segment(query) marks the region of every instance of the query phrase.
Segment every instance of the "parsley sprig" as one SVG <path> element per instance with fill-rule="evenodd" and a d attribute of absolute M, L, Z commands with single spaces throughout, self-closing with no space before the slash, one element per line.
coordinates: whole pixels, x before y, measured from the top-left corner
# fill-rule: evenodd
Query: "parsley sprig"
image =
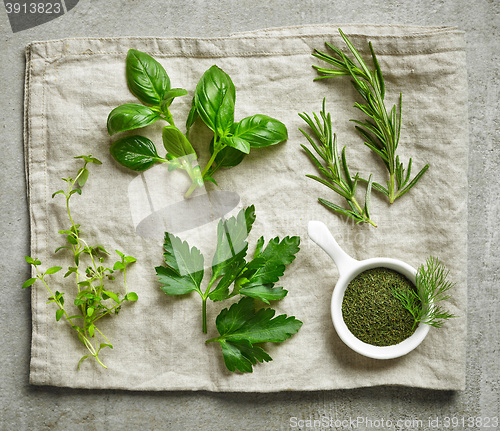
<path fill-rule="evenodd" d="M 392 203 L 411 189 L 428 169 L 430 165 L 426 165 L 411 179 L 412 158 L 410 158 L 406 169 L 396 153 L 400 139 L 402 94 L 400 92 L 399 107 L 393 106 L 389 112 L 386 108 L 384 103 L 385 91 L 385 84 L 381 69 L 371 42 L 369 44 L 374 70 L 370 69 L 357 50 L 343 32 L 339 29 L 341 36 L 356 60 L 358 65 L 344 54 L 340 49 L 327 42 L 326 46 L 335 54 L 331 55 L 315 50 L 313 56 L 334 66 L 333 68 L 328 68 L 313 66 L 321 75 L 316 80 L 334 77 L 351 76 L 353 86 L 365 102 L 364 104 L 356 102 L 354 106 L 364 113 L 369 118 L 364 121 L 351 120 L 357 124 L 356 128 L 365 140 L 365 144 L 382 159 L 389 173 L 389 179 L 386 187 L 373 181 L 373 188 L 387 196 Z"/>
<path fill-rule="evenodd" d="M 206 342 L 220 341 L 226 366 L 231 371 L 251 372 L 256 361 L 268 361 L 272 358 L 254 343 L 283 341 L 298 331 L 302 323 L 294 317 L 278 316 L 273 319 L 275 311 L 269 308 L 264 311 L 255 309 L 255 299 L 268 304 L 272 301 L 279 300 L 287 296 L 287 290 L 275 285 L 284 274 L 286 266 L 292 262 L 299 250 L 300 238 L 296 236 L 271 239 L 266 245 L 263 237 L 258 238 L 253 258 L 247 260 L 248 243 L 247 239 L 255 220 L 255 209 L 253 205 L 241 210 L 235 217 L 219 221 L 217 231 L 217 243 L 211 266 L 212 274 L 206 288 L 202 287 L 204 272 L 204 258 L 201 252 L 176 236 L 166 232 L 164 244 L 164 265 L 155 268 L 162 291 L 168 295 L 181 295 L 197 292 L 202 301 L 202 331 L 207 334 L 207 300 L 222 301 L 240 295 L 243 299 L 220 313 L 215 324 L 221 336 Z M 251 329 L 259 329 L 259 335 Z"/>

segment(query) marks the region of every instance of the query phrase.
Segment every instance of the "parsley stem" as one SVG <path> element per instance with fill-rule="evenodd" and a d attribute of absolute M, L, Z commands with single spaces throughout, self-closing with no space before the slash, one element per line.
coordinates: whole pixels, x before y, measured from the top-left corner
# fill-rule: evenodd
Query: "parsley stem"
<path fill-rule="evenodd" d="M 202 300 L 202 329 L 204 334 L 208 333 L 207 332 L 207 325 L 206 308 L 207 298 L 203 297 Z"/>

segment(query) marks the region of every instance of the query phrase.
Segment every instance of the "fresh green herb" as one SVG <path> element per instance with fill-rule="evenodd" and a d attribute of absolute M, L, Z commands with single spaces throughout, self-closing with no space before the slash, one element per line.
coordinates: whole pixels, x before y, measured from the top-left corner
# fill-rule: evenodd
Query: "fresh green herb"
<path fill-rule="evenodd" d="M 58 232 L 65 236 L 67 244 L 56 249 L 56 253 L 62 250 L 68 250 L 73 254 L 74 266 L 69 267 L 64 277 L 75 276 L 76 294 L 73 301 L 78 310 L 78 314 L 72 314 L 64 300 L 64 293 L 52 290 L 46 276 L 58 273 L 63 267 L 54 266 L 42 271 L 39 267 L 43 264 L 39 259 L 26 256 L 26 261 L 34 267 L 35 276 L 27 280 L 22 287 L 26 288 L 39 281 L 45 286 L 49 293 L 48 303 L 54 303 L 58 306 L 55 317 L 57 321 L 64 319 L 76 332 L 79 339 L 85 346 L 90 353 L 79 359 L 78 368 L 86 358 L 93 357 L 102 367 L 107 368 L 100 360 L 99 354 L 102 349 L 108 347 L 112 349 L 112 345 L 96 324 L 98 320 L 109 314 L 118 314 L 124 302 L 137 301 L 138 297 L 135 292 L 127 292 L 126 271 L 128 265 L 136 261 L 136 259 L 116 250 L 119 258 L 111 269 L 104 266 L 104 256 L 110 254 L 100 245 L 91 246 L 83 239 L 80 225 L 74 223 L 70 208 L 70 201 L 73 195 L 82 193 L 82 188 L 86 183 L 89 176 L 88 163 L 101 165 L 99 160 L 90 155 L 74 157 L 78 159 L 83 159 L 84 165 L 79 170 L 75 178 L 62 178 L 67 184 L 67 188 L 55 192 L 52 197 L 60 194 L 64 195 L 66 202 L 66 209 L 70 224 L 69 229 Z M 124 295 L 120 299 L 120 293 L 114 291 L 107 287 L 108 283 L 115 279 L 115 271 L 121 271 L 123 278 Z M 83 263 L 84 258 L 88 260 L 88 264 Z"/>
<path fill-rule="evenodd" d="M 260 347 L 254 344 L 269 342 L 282 342 L 298 332 L 303 322 L 283 314 L 275 317 L 275 310 L 268 308 L 255 310 L 254 300 L 250 298 L 242 298 L 239 302 L 234 304 L 228 309 L 223 309 L 216 319 L 216 326 L 220 336 L 206 341 L 206 343 L 218 341 L 221 346 L 226 367 L 233 372 L 237 369 L 242 372 L 252 372 L 252 366 L 259 362 L 269 361 L 273 359 Z"/>
<path fill-rule="evenodd" d="M 403 305 L 411 314 L 414 318 L 414 327 L 422 322 L 435 327 L 441 327 L 446 319 L 456 317 L 441 306 L 439 303 L 450 298 L 448 292 L 455 284 L 448 281 L 449 272 L 445 267 L 443 263 L 436 258 L 431 256 L 426 261 L 426 265 L 422 265 L 418 268 L 416 278 L 416 290 L 402 290 L 395 288 L 392 294 L 400 300 Z"/>
<path fill-rule="evenodd" d="M 299 129 L 307 139 L 315 151 L 321 159 L 321 161 L 305 146 L 301 144 L 302 147 L 316 166 L 324 178 L 313 175 L 305 175 L 308 177 L 315 180 L 331 189 L 341 196 L 345 198 L 350 208 L 346 209 L 322 198 L 318 199 L 320 203 L 333 210 L 353 219 L 358 223 L 368 223 L 376 227 L 376 224 L 370 219 L 370 199 L 372 183 L 371 176 L 368 181 L 365 197 L 365 202 L 362 207 L 358 202 L 355 197 L 359 176 L 359 172 L 351 179 L 346 159 L 345 148 L 343 148 L 340 158 L 337 149 L 337 139 L 336 135 L 332 130 L 332 125 L 331 114 L 326 112 L 324 98 L 322 110 L 320 112 L 321 121 L 313 111 L 313 118 L 305 113 L 298 115 L 305 121 L 312 131 L 315 139 L 303 130 Z"/>
<path fill-rule="evenodd" d="M 339 29 L 341 35 L 347 46 L 359 64 L 359 67 L 339 49 L 327 42 L 326 46 L 332 50 L 335 57 L 317 50 L 312 55 L 334 66 L 332 69 L 314 66 L 321 75 L 318 79 L 343 76 L 350 76 L 354 87 L 366 104 L 354 103 L 356 107 L 370 118 L 364 121 L 351 120 L 357 124 L 356 128 L 365 140 L 365 144 L 382 159 L 389 172 L 389 179 L 386 187 L 374 182 L 372 187 L 387 196 L 392 203 L 411 189 L 428 169 L 429 165 L 425 166 L 414 178 L 410 180 L 411 175 L 412 159 L 409 159 L 406 175 L 405 169 L 396 152 L 400 138 L 402 93 L 399 99 L 399 108 L 394 105 L 389 113 L 384 105 L 385 85 L 383 76 L 371 42 L 369 44 L 374 70 L 370 70 L 362 57 L 343 32 Z"/>
<path fill-rule="evenodd" d="M 344 294 L 342 309 L 343 319 L 351 333 L 365 343 L 380 346 L 385 346 L 397 344 L 412 335 L 415 330 L 413 316 L 393 294 L 395 290 L 402 292 L 415 291 L 415 286 L 403 275 L 387 268 L 380 267 L 367 270 L 355 277 L 349 284 Z"/>
<path fill-rule="evenodd" d="M 140 128 L 150 125 L 161 119 L 169 123 L 163 130 L 163 144 L 167 153 L 164 158 L 159 155 L 153 142 L 148 138 L 137 135 L 125 136 L 113 143 L 110 150 L 114 158 L 125 167 L 138 171 L 146 170 L 156 163 L 167 163 L 170 170 L 178 168 L 185 170 L 193 183 L 186 193 L 187 198 L 198 187 L 202 186 L 206 180 L 216 183 L 212 175 L 222 167 L 229 168 L 238 165 L 252 148 L 259 148 L 277 144 L 287 139 L 287 129 L 283 123 L 266 115 L 258 114 L 247 117 L 236 123 L 234 117 L 236 92 L 234 84 L 228 74 L 218 67 L 214 65 L 205 72 L 196 86 L 191 108 L 186 121 L 186 133 L 184 134 L 175 126 L 170 107 L 175 98 L 188 94 L 187 89 L 171 88 L 170 78 L 161 64 L 147 54 L 136 50 L 130 50 L 127 57 L 126 71 L 128 85 L 132 93 L 146 105 L 130 103 L 122 105 L 112 110 L 108 117 L 108 131 L 110 135 Z M 209 147 L 211 156 L 203 170 L 193 163 L 197 160 L 197 155 L 189 139 L 190 129 L 199 117 L 214 134 Z"/>
<path fill-rule="evenodd" d="M 139 100 L 145 104 L 129 103 L 119 106 L 110 112 L 107 122 L 108 133 L 112 135 L 122 132 L 142 128 L 161 120 L 168 123 L 163 132 L 163 143 L 167 153 L 164 157 L 159 156 L 155 145 L 150 139 L 139 135 L 130 135 L 120 138 L 111 145 L 110 151 L 113 157 L 122 165 L 135 171 L 145 171 L 157 163 L 166 163 L 170 170 L 178 168 L 185 170 L 194 184 L 201 186 L 203 183 L 199 166 L 194 166 L 193 163 L 196 159 L 196 154 L 191 144 L 180 131 L 176 128 L 170 107 L 175 99 L 188 94 L 187 90 L 180 88 L 172 88 L 170 78 L 162 65 L 146 53 L 132 49 L 128 52 L 126 63 L 126 76 L 129 89 Z"/>
<path fill-rule="evenodd" d="M 287 291 L 274 285 L 284 273 L 286 265 L 290 264 L 299 250 L 300 238 L 296 236 L 285 238 L 281 240 L 277 237 L 269 241 L 265 248 L 263 236 L 258 239 L 252 260 L 246 261 L 248 246 L 247 238 L 255 220 L 255 212 L 254 205 L 240 211 L 236 216 L 219 222 L 217 230 L 217 243 L 211 266 L 212 275 L 206 288 L 202 288 L 204 272 L 204 257 L 196 247 L 190 247 L 188 243 L 169 233 L 165 233 L 164 252 L 165 265 L 155 268 L 163 292 L 169 295 L 182 295 L 197 291 L 202 301 L 202 331 L 207 334 L 207 300 L 222 301 L 239 294 L 249 298 L 234 305 L 228 310 L 223 310 L 217 319 L 217 327 L 221 337 L 209 341 L 220 341 L 227 367 L 233 372 L 236 368 L 244 372 L 251 372 L 256 360 L 262 361 L 271 359 L 264 351 L 252 344 L 267 341 L 281 341 L 299 330 L 301 322 L 294 318 L 279 316 L 272 320 L 275 311 L 270 309 L 264 313 L 260 311 L 255 312 L 252 297 L 268 304 L 273 300 L 279 300 L 286 296 Z M 249 329 L 253 323 L 262 331 L 268 331 L 268 335 L 261 334 L 252 339 Z M 284 318 L 287 322 L 282 329 L 280 323 Z M 275 327 L 277 336 L 271 335 Z"/>
<path fill-rule="evenodd" d="M 187 90 L 179 88 L 171 88 L 170 78 L 161 64 L 147 54 L 137 50 L 130 49 L 127 56 L 126 65 L 126 78 L 130 90 L 140 101 L 149 106 L 131 103 L 119 106 L 111 111 L 108 117 L 108 131 L 110 135 L 120 132 L 144 127 L 155 122 L 161 118 L 170 124 L 175 125 L 169 108 L 175 98 L 187 95 Z"/>

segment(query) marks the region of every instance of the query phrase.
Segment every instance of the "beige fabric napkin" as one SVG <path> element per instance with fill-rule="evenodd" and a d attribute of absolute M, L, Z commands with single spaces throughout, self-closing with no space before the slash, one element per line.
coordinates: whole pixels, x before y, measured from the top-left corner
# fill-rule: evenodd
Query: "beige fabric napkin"
<path fill-rule="evenodd" d="M 372 215 L 380 227 L 356 226 L 318 204 L 318 196 L 343 205 L 341 198 L 304 175 L 317 172 L 299 146 L 306 141 L 297 129 L 304 125 L 297 112 L 319 112 L 323 96 L 332 115 L 340 146 L 346 145 L 350 168 L 366 177 L 371 171 L 379 182 L 386 182 L 386 172 L 361 141 L 349 119 L 362 117 L 352 106 L 357 97 L 347 78 L 314 82 L 312 49 L 324 49 L 325 40 L 342 47 L 336 26 L 324 25 L 276 29 L 217 38 L 165 38 L 161 37 L 89 38 L 34 42 L 27 47 L 25 115 L 25 145 L 31 225 L 31 254 L 40 258 L 46 267 L 72 263 L 60 253 L 55 257 L 53 250 L 65 243 L 58 230 L 67 228 L 63 198 L 50 196 L 63 185 L 59 178 L 74 174 L 79 166 L 72 156 L 92 154 L 104 162 L 102 166 L 90 166 L 91 175 L 83 193 L 72 201 L 73 215 L 88 238 L 113 250 L 117 248 L 139 259 L 128 273 L 129 289 L 138 292 L 139 302 L 123 307 L 120 316 L 102 323 L 115 349 L 102 352 L 108 371 L 88 359 L 78 372 L 76 364 L 85 351 L 67 324 L 55 321 L 55 304 L 46 304 L 47 294 L 42 285 L 32 286 L 32 341 L 30 379 L 32 384 L 92 388 L 115 388 L 138 390 L 280 391 L 285 390 L 318 390 L 380 385 L 403 385 L 439 389 L 463 389 L 465 378 L 465 351 L 467 260 L 467 92 L 463 33 L 455 29 L 394 26 L 341 26 L 366 56 L 368 39 L 372 41 L 386 79 L 388 105 L 394 103 L 403 92 L 403 127 L 399 153 L 405 162 L 412 156 L 416 173 L 426 163 L 432 165 L 417 187 L 390 207 L 376 192 L 372 197 Z M 182 202 L 182 177 L 173 177 L 161 165 L 142 175 L 121 168 L 109 155 L 110 138 L 106 130 L 106 115 L 117 105 L 135 100 L 125 84 L 125 59 L 129 47 L 148 52 L 164 65 L 174 85 L 193 90 L 202 73 L 215 63 L 229 73 L 236 85 L 236 119 L 259 112 L 280 119 L 288 126 L 289 140 L 281 145 L 253 151 L 238 167 L 218 172 L 217 179 L 222 191 L 233 192 L 234 204 L 228 215 L 255 203 L 257 219 L 250 237 L 251 250 L 260 234 L 266 237 L 301 235 L 301 250 L 281 281 L 289 295 L 275 306 L 279 312 L 297 316 L 304 324 L 299 333 L 280 345 L 268 346 L 273 362 L 255 366 L 253 374 L 232 374 L 225 369 L 217 343 L 206 344 L 200 328 L 200 298 L 173 298 L 161 293 L 153 268 L 162 263 L 162 226 L 153 223 L 151 232 L 138 229 L 140 222 L 168 205 Z M 412 353 L 395 360 L 370 360 L 352 351 L 337 337 L 330 318 L 330 297 L 339 273 L 331 260 L 307 236 L 307 221 L 323 220 L 346 252 L 357 259 L 381 256 L 399 258 L 417 268 L 430 254 L 441 257 L 451 271 L 456 286 L 447 307 L 458 316 L 440 329 L 432 328 L 423 343 Z M 208 217 L 191 229 L 177 225 L 177 234 L 203 250 L 209 262 L 214 248 L 217 219 Z M 192 93 L 172 104 L 175 118 L 186 118 Z M 216 336 L 215 317 L 226 304 L 209 303 L 209 337 Z M 74 286 L 60 274 L 50 277 L 55 290 L 70 293 Z M 203 165 L 207 158 L 207 147 L 195 142 Z M 160 125 L 145 133 L 157 141 Z M 218 189 L 210 184 L 198 196 Z"/>

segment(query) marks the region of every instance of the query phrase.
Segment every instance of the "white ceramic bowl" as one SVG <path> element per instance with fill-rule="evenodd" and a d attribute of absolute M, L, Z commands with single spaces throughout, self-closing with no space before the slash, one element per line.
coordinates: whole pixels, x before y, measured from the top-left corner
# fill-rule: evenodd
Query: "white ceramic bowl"
<path fill-rule="evenodd" d="M 332 295 L 331 306 L 331 313 L 334 327 L 341 340 L 354 351 L 367 357 L 378 359 L 391 359 L 405 355 L 417 347 L 426 336 L 429 330 L 429 325 L 420 324 L 412 335 L 398 344 L 389 346 L 376 346 L 361 341 L 350 332 L 345 323 L 342 316 L 342 304 L 345 291 L 348 285 L 357 275 L 366 270 L 378 267 L 385 267 L 396 271 L 408 278 L 411 282 L 415 283 L 416 270 L 405 262 L 389 258 L 373 258 L 360 261 L 354 259 L 342 250 L 324 223 L 317 221 L 309 221 L 308 230 L 310 238 L 326 252 L 334 261 L 338 269 L 340 277 L 336 284 Z"/>

